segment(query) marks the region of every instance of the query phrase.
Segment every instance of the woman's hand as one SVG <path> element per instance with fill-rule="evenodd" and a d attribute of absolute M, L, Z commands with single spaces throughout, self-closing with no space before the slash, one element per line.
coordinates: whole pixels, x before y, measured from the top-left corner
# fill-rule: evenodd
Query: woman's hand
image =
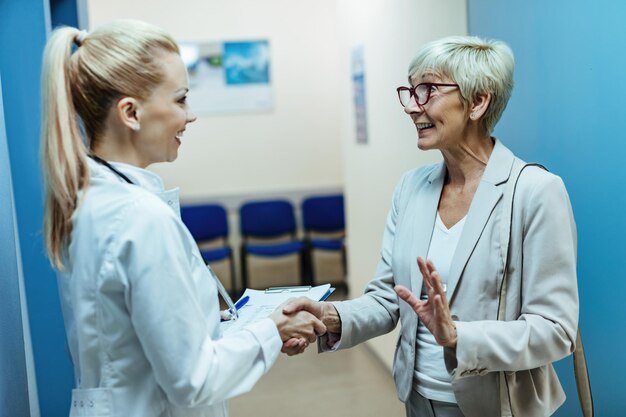
<path fill-rule="evenodd" d="M 456 327 L 451 317 L 446 295 L 438 273 L 431 261 L 425 262 L 423 258 L 419 257 L 417 259 L 418 266 L 423 276 L 424 283 L 426 287 L 428 295 L 428 300 L 422 301 L 412 293 L 406 287 L 399 285 L 395 286 L 395 290 L 399 297 L 409 304 L 417 314 L 420 320 L 428 329 L 433 335 L 437 343 L 442 346 L 452 348 L 456 347 L 457 339 Z"/>
<path fill-rule="evenodd" d="M 292 356 L 300 354 L 305 351 L 309 344 L 305 339 L 299 338 L 292 338 L 282 343 L 283 345 L 280 352 L 287 354 L 288 356 Z"/>
<path fill-rule="evenodd" d="M 307 311 L 303 310 L 296 311 L 290 314 L 286 314 L 283 310 L 286 304 L 285 302 L 273 312 L 269 317 L 276 323 L 283 345 L 281 351 L 291 356 L 295 354 L 302 353 L 306 347 L 317 339 L 317 336 L 326 333 L 326 326 L 314 315 Z"/>
<path fill-rule="evenodd" d="M 314 301 L 306 297 L 299 297 L 288 300 L 282 311 L 284 313 L 289 315 L 299 311 L 307 311 L 321 320 L 326 327 L 328 332 L 335 333 L 341 333 L 341 320 L 339 314 L 333 304 L 328 302 L 320 302 Z"/>
<path fill-rule="evenodd" d="M 341 334 L 341 320 L 337 311 L 332 303 L 314 301 L 306 297 L 299 297 L 288 300 L 282 311 L 284 314 L 291 315 L 301 311 L 306 311 L 312 314 L 321 320 L 329 333 Z M 290 356 L 300 354 L 309 346 L 303 339 L 293 338 L 284 342 L 281 352 L 285 353 Z"/>

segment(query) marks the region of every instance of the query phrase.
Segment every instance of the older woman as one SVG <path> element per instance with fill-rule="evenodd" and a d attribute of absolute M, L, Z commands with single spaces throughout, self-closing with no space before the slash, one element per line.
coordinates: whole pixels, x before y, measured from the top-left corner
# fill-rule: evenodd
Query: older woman
<path fill-rule="evenodd" d="M 293 340 L 292 349 L 297 349 L 316 339 L 316 333 L 325 332 L 323 324 L 311 314 L 286 316 L 279 308 L 269 318 L 222 336 L 218 297 L 219 283 L 212 278 L 189 231 L 179 218 L 177 190 L 165 191 L 160 177 L 144 168 L 154 163 L 175 161 L 186 127 L 196 119 L 187 104 L 188 76 L 175 40 L 161 29 L 139 21 L 120 21 L 101 26 L 89 34 L 73 28 L 57 28 L 47 43 L 44 58 L 43 154 L 47 191 L 45 219 L 48 254 L 57 270 L 68 343 L 75 369 L 76 387 L 72 394 L 70 415 L 110 417 L 151 416 L 227 416 L 227 399 L 250 390 L 275 361 L 285 340 Z"/>
<path fill-rule="evenodd" d="M 451 416 L 490 417 L 509 415 L 533 417 L 551 415 L 566 399 L 551 363 L 573 352 L 578 318 L 576 271 L 576 232 L 568 195 L 560 178 L 536 166 L 523 170 L 516 187 L 512 217 L 505 315 L 498 320 L 499 296 L 503 278 L 503 263 L 500 248 L 502 222 L 506 222 L 502 193 L 512 179 L 512 166 L 520 161 L 491 133 L 506 106 L 512 90 L 514 61 L 511 50 L 502 42 L 485 41 L 474 37 L 449 37 L 425 45 L 409 66 L 409 86 L 397 88 L 401 105 L 417 128 L 419 150 L 440 150 L 444 162 L 411 170 L 403 176 L 394 193 L 383 239 L 381 257 L 375 276 L 359 299 L 333 303 L 312 303 L 300 299 L 285 310 L 307 309 L 322 319 L 329 331 L 328 341 L 322 344 L 323 351 L 347 348 L 392 330 L 400 319 L 401 331 L 396 350 L 393 371 L 399 398 L 406 403 L 407 416 Z"/>

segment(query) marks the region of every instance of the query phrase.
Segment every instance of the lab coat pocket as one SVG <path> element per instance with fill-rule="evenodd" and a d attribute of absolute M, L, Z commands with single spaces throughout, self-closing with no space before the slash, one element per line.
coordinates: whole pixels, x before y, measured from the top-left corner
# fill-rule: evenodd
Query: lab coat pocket
<path fill-rule="evenodd" d="M 70 417 L 114 417 L 112 390 L 108 388 L 94 388 L 90 389 L 74 389 L 72 392 L 72 396 Z"/>

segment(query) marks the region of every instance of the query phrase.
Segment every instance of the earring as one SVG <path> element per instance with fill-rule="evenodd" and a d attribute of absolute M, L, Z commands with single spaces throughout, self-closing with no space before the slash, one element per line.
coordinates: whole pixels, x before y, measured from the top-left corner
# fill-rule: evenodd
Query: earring
<path fill-rule="evenodd" d="M 476 119 L 476 115 L 475 113 L 471 113 L 470 116 L 471 119 L 474 120 Z"/>
<path fill-rule="evenodd" d="M 135 131 L 139 131 L 140 129 L 140 125 L 141 124 L 137 123 L 133 125 L 132 129 Z"/>

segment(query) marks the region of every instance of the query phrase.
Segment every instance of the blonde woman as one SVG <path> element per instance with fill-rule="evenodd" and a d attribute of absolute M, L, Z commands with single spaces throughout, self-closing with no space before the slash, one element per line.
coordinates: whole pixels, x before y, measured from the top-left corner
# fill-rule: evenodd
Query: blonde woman
<path fill-rule="evenodd" d="M 517 184 L 511 224 L 506 221 L 503 192 L 512 179 L 512 167 L 522 163 L 502 142 L 491 135 L 506 106 L 513 87 L 513 53 L 505 43 L 457 35 L 423 45 L 409 67 L 408 85 L 396 88 L 400 104 L 416 128 L 418 149 L 440 151 L 442 163 L 415 168 L 404 175 L 394 192 L 384 234 L 378 269 L 360 298 L 338 303 L 314 303 L 300 299 L 285 311 L 305 308 L 322 318 L 331 336 L 322 346 L 325 350 L 345 349 L 389 331 L 401 321 L 401 332 L 396 348 L 393 371 L 399 398 L 406 404 L 407 417 L 535 417 L 552 415 L 566 398 L 551 363 L 573 353 L 577 330 L 578 300 L 576 273 L 576 230 L 568 195 L 561 178 L 533 165 L 523 171 Z M 511 227 L 505 315 L 498 321 L 499 297 L 503 279 L 502 241 L 501 230 Z"/>
<path fill-rule="evenodd" d="M 179 218 L 177 190 L 164 190 L 161 178 L 144 168 L 154 163 L 175 161 L 187 125 L 196 119 L 186 103 L 188 84 L 186 71 L 174 39 L 157 27 L 137 21 L 119 21 L 99 27 L 89 34 L 70 27 L 55 30 L 45 48 L 43 82 L 44 110 L 42 145 L 46 186 L 45 235 L 49 257 L 56 267 L 69 347 L 75 368 L 76 388 L 73 392 L 70 415 L 119 417 L 138 416 L 227 416 L 227 399 L 250 390 L 274 362 L 285 340 L 292 339 L 291 349 L 301 348 L 326 331 L 322 323 L 309 313 L 288 316 L 277 310 L 269 318 L 223 337 L 220 333 L 218 292 L 192 238 Z"/>

